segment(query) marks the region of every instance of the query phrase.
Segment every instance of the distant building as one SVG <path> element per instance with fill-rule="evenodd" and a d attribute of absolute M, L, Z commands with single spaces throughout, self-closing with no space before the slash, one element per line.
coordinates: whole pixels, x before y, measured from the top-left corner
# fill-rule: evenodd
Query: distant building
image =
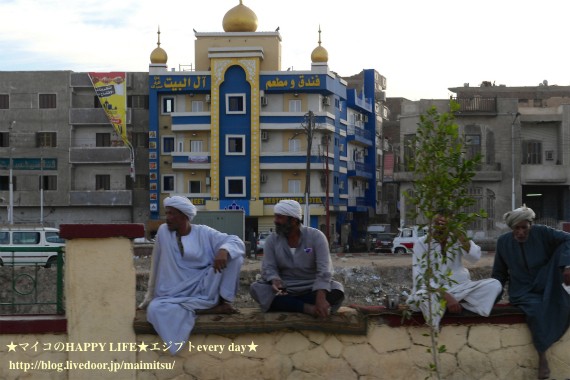
<path fill-rule="evenodd" d="M 130 155 L 128 149 L 123 146 L 101 107 L 88 74 L 69 71 L 34 71 L 30 72 L 0 72 L 0 223 L 8 223 L 10 166 L 12 170 L 14 224 L 38 223 L 43 219 L 45 225 L 56 227 L 63 223 L 128 223 L 132 222 L 145 223 L 149 217 L 148 181 L 148 73 L 127 73 L 127 130 L 129 138 L 135 146 L 135 182 L 130 179 Z"/>
<path fill-rule="evenodd" d="M 545 82 L 537 86 L 521 87 L 494 86 L 489 82 L 483 82 L 479 88 L 466 86 L 449 89 L 458 95 L 453 99 L 461 105 L 456 120 L 465 136 L 466 156 L 471 157 L 479 153 L 484 157 L 471 186 L 471 195 L 477 200 L 473 210 L 485 209 L 489 218 L 480 220 L 469 228 L 475 231 L 481 231 L 490 237 L 506 229 L 501 217 L 506 212 L 525 203 L 536 212 L 538 222 L 560 228 L 560 222 L 570 220 L 570 150 L 570 86 L 550 86 Z M 413 155 L 406 154 L 405 142 L 414 136 L 420 114 L 434 104 L 442 113 L 448 111 L 449 100 L 423 100 L 415 102 L 402 102 L 400 138 L 401 143 L 400 156 L 402 163 L 396 176 L 402 193 L 411 189 L 413 177 L 405 168 L 405 159 L 413 159 Z M 417 221 L 409 220 L 402 209 L 402 224 L 413 224 Z M 401 201 L 405 209 L 405 199 L 401 196 Z"/>
<path fill-rule="evenodd" d="M 195 63 L 191 71 L 176 71 L 167 69 L 167 53 L 158 45 L 151 55 L 149 70 L 149 98 L 150 190 L 151 230 L 163 219 L 162 199 L 173 194 L 188 196 L 200 210 L 244 209 L 247 229 L 256 232 L 267 231 L 273 227 L 273 207 L 280 199 L 293 198 L 303 204 L 309 188 L 310 225 L 322 229 L 332 240 L 337 233 L 344 242 L 362 235 L 370 219 L 383 210 L 378 203 L 380 191 L 377 158 L 381 153 L 378 147 L 376 95 L 381 91 L 376 83 L 380 78 L 374 70 L 364 70 L 359 86 L 349 87 L 347 81 L 328 69 L 328 51 L 321 44 L 320 29 L 318 44 L 310 55 L 310 70 L 281 69 L 281 36 L 279 31 L 257 32 L 257 17 L 253 11 L 241 3 L 226 13 L 223 22 L 224 32 L 195 32 Z M 308 140 L 306 132 L 312 133 L 312 139 Z"/>

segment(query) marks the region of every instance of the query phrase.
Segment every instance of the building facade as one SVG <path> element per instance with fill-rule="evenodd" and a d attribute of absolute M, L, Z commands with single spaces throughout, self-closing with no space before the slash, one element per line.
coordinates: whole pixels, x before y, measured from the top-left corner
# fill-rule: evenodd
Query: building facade
<path fill-rule="evenodd" d="M 482 161 L 473 180 L 471 194 L 477 200 L 473 210 L 484 209 L 488 217 L 477 222 L 469 228 L 485 236 L 494 236 L 507 228 L 501 218 L 505 212 L 525 204 L 535 211 L 538 222 L 557 227 L 570 217 L 569 187 L 570 183 L 569 147 L 570 139 L 570 86 L 550 86 L 546 83 L 530 87 L 518 87 L 496 86 L 484 81 L 479 87 L 469 87 L 468 83 L 464 87 L 450 88 L 458 96 L 453 99 L 459 103 L 460 109 L 456 116 L 456 121 L 465 137 L 465 153 L 469 158 L 481 153 Z M 415 135 L 416 126 L 419 121 L 419 115 L 435 105 L 441 113 L 449 111 L 449 100 L 422 100 L 415 102 L 403 102 L 400 135 L 401 142 L 399 154 L 402 164 L 397 175 L 401 193 L 411 190 L 413 179 L 412 173 L 406 171 L 406 159 L 413 159 L 413 154 L 406 153 L 406 142 Z M 401 224 L 413 224 L 418 221 L 409 220 L 403 211 Z M 401 196 L 401 201 L 405 212 L 405 198 Z"/>
<path fill-rule="evenodd" d="M 373 70 L 364 70 L 359 89 L 349 87 L 347 81 L 328 69 L 328 51 L 321 45 L 320 30 L 318 45 L 306 58 L 311 60 L 310 70 L 282 70 L 281 65 L 281 36 L 278 31 L 257 32 L 257 17 L 253 11 L 241 3 L 226 13 L 223 22 L 224 32 L 195 32 L 195 64 L 192 71 L 176 71 L 167 69 L 167 53 L 159 45 L 151 54 L 149 70 L 149 162 L 151 219 L 158 223 L 163 218 L 162 199 L 173 194 L 188 196 L 200 210 L 242 209 L 246 216 L 246 232 L 268 231 L 273 228 L 273 206 L 281 199 L 295 199 L 308 206 L 311 226 L 319 228 L 328 235 L 331 242 L 346 243 L 365 230 L 368 220 L 376 214 L 378 198 L 376 164 L 377 156 L 375 82 L 378 77 Z"/>
<path fill-rule="evenodd" d="M 88 74 L 69 71 L 38 71 L 34 72 L 0 72 L 0 217 L 2 223 L 40 223 L 56 227 L 63 223 L 145 223 L 149 218 L 148 180 L 148 73 L 127 73 L 127 129 L 129 137 L 135 146 L 135 181 L 130 178 L 131 157 L 128 150 L 122 143 L 107 118 L 96 95 Z M 10 203 L 12 203 L 13 219 L 9 220 Z"/>

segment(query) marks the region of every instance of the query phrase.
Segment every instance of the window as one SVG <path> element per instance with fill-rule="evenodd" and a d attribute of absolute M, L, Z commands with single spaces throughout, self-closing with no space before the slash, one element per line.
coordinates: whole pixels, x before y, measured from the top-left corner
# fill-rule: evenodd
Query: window
<path fill-rule="evenodd" d="M 175 151 L 175 141 L 174 137 L 170 136 L 166 136 L 162 138 L 162 154 L 168 154 Z"/>
<path fill-rule="evenodd" d="M 167 98 L 163 98 L 162 101 L 162 113 L 165 114 L 175 112 L 175 105 L 174 98 L 169 97 Z"/>
<path fill-rule="evenodd" d="M 465 141 L 466 155 L 467 159 L 472 160 L 481 154 L 481 135 L 477 134 L 465 134 Z"/>
<path fill-rule="evenodd" d="M 289 142 L 289 152 L 299 152 L 300 150 L 300 140 L 298 139 L 290 139 Z"/>
<path fill-rule="evenodd" d="M 404 162 L 406 170 L 408 170 L 412 169 L 414 164 L 415 164 L 415 145 L 413 145 L 415 139 L 415 135 L 411 134 L 407 134 L 409 135 L 404 135 Z"/>
<path fill-rule="evenodd" d="M 40 233 L 38 232 L 18 232 L 14 231 L 12 236 L 13 240 L 13 244 L 39 244 L 40 240 Z"/>
<path fill-rule="evenodd" d="M 36 147 L 56 147 L 57 145 L 57 136 L 56 132 L 39 132 L 37 133 L 36 134 Z"/>
<path fill-rule="evenodd" d="M 111 145 L 111 134 L 109 133 L 96 133 L 96 147 L 110 147 Z"/>
<path fill-rule="evenodd" d="M 96 182 L 95 186 L 96 190 L 110 190 L 110 175 L 96 175 L 95 178 Z"/>
<path fill-rule="evenodd" d="M 202 106 L 204 105 L 203 101 L 192 101 L 192 112 L 202 112 L 204 107 Z"/>
<path fill-rule="evenodd" d="M 149 99 L 148 95 L 128 95 L 127 98 L 127 106 L 128 108 L 139 109 L 149 109 Z"/>
<path fill-rule="evenodd" d="M 149 190 L 149 176 L 147 175 L 137 174 L 139 175 L 135 175 L 135 177 L 134 182 L 130 175 L 127 175 L 125 181 L 127 190 L 132 190 L 136 189 L 145 190 Z"/>
<path fill-rule="evenodd" d="M 301 100 L 295 99 L 293 100 L 289 100 L 289 112 L 301 112 Z"/>
<path fill-rule="evenodd" d="M 542 164 L 542 143 L 539 141 L 523 141 L 522 152 L 522 164 Z"/>
<path fill-rule="evenodd" d="M 163 182 L 162 180 L 163 186 L 162 192 L 170 192 L 174 191 L 175 187 L 175 177 L 171 175 L 166 175 L 164 176 L 163 177 Z"/>
<path fill-rule="evenodd" d="M 201 140 L 190 140 L 190 152 L 203 152 L 203 141 Z"/>
<path fill-rule="evenodd" d="M 9 191 L 9 176 L 0 176 L 0 191 Z M 17 177 L 13 176 L 12 179 L 13 190 L 15 191 L 17 190 L 16 181 Z"/>
<path fill-rule="evenodd" d="M 9 109 L 9 95 L 7 94 L 0 94 L 0 109 Z"/>
<path fill-rule="evenodd" d="M 192 181 L 189 181 L 189 185 L 188 189 L 189 193 L 198 194 L 196 193 L 201 193 L 201 181 L 194 180 L 190 180 Z"/>
<path fill-rule="evenodd" d="M 133 132 L 131 136 L 132 143 L 133 147 L 138 148 L 147 148 L 149 147 L 149 143 L 148 134 L 144 132 Z"/>
<path fill-rule="evenodd" d="M 301 193 L 301 181 L 299 180 L 288 180 L 288 193 L 299 194 Z"/>
<path fill-rule="evenodd" d="M 54 243 L 65 243 L 65 239 L 63 239 L 60 237 L 58 232 L 54 232 L 46 231 L 45 234 L 45 238 L 47 242 Z"/>
<path fill-rule="evenodd" d="M 51 191 L 56 191 L 57 189 L 57 176 L 53 175 L 44 175 L 39 177 L 39 189 L 41 189 Z"/>
<path fill-rule="evenodd" d="M 10 243 L 9 238 L 9 232 L 0 232 L 0 244 L 8 244 Z"/>
<path fill-rule="evenodd" d="M 245 197 L 245 177 L 226 177 L 225 180 L 226 193 L 226 197 Z"/>
<path fill-rule="evenodd" d="M 226 155 L 245 155 L 245 136 L 241 135 L 226 135 Z"/>
<path fill-rule="evenodd" d="M 56 94 L 39 94 L 39 108 L 42 109 L 52 108 L 56 108 Z"/>
<path fill-rule="evenodd" d="M 9 142 L 10 138 L 9 132 L 0 132 L 0 147 L 8 147 L 10 146 Z"/>
<path fill-rule="evenodd" d="M 226 114 L 245 114 L 245 95 L 241 94 L 242 95 L 234 94 L 226 94 Z"/>

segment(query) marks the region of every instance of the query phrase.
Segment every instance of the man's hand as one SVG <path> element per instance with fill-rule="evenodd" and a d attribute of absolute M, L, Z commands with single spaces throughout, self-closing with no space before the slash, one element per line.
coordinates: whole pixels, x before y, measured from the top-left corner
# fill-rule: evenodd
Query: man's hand
<path fill-rule="evenodd" d="M 462 307 L 458 301 L 452 296 L 448 293 L 443 294 L 447 304 L 447 309 L 452 313 L 459 313 L 462 311 Z"/>
<path fill-rule="evenodd" d="M 229 253 L 228 251 L 224 249 L 220 249 L 214 259 L 214 263 L 213 266 L 216 273 L 221 272 L 226 268 L 229 257 Z"/>
<path fill-rule="evenodd" d="M 563 272 L 563 280 L 565 285 L 569 286 L 570 284 L 570 268 L 565 268 Z"/>
<path fill-rule="evenodd" d="M 281 279 L 273 279 L 272 282 L 272 288 L 276 295 L 285 295 L 287 294 L 285 285 L 283 283 Z"/>
<path fill-rule="evenodd" d="M 324 290 L 317 290 L 315 305 L 315 313 L 316 317 L 321 318 L 325 318 L 329 316 L 330 312 L 330 305 L 328 301 L 326 299 L 326 291 Z"/>

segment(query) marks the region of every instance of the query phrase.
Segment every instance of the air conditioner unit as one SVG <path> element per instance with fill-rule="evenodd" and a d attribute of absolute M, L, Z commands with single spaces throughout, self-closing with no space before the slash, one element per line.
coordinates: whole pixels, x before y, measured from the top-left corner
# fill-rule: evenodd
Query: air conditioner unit
<path fill-rule="evenodd" d="M 328 106 L 330 106 L 330 100 L 329 96 L 324 96 L 322 100 L 323 105 Z"/>
<path fill-rule="evenodd" d="M 261 131 L 261 140 L 263 141 L 267 141 L 269 139 L 268 134 L 268 132 L 266 131 Z"/>
<path fill-rule="evenodd" d="M 206 186 L 210 186 L 211 182 L 211 177 L 207 176 L 205 179 L 205 182 Z"/>
<path fill-rule="evenodd" d="M 339 145 L 339 152 L 344 152 L 344 145 L 340 144 L 342 145 Z"/>
<path fill-rule="evenodd" d="M 343 190 L 345 185 L 344 186 L 344 181 L 340 181 L 339 184 L 339 189 L 342 190 Z"/>
<path fill-rule="evenodd" d="M 366 157 L 368 156 L 368 150 L 364 150 L 363 153 L 365 158 Z"/>
<path fill-rule="evenodd" d="M 209 94 L 207 94 L 205 98 L 207 103 L 210 103 L 211 101 L 211 95 Z"/>
<path fill-rule="evenodd" d="M 261 174 L 260 177 L 260 182 L 262 183 L 266 183 L 268 178 L 267 179 L 267 175 L 265 174 Z"/>
<path fill-rule="evenodd" d="M 367 115 L 363 115 L 363 122 L 366 122 L 364 123 L 368 122 L 368 116 Z"/>
<path fill-rule="evenodd" d="M 266 106 L 268 105 L 268 101 L 267 97 L 263 96 L 260 98 L 261 104 L 262 106 Z"/>
<path fill-rule="evenodd" d="M 351 212 L 347 212 L 346 215 L 346 220 L 349 221 L 353 220 L 353 213 Z"/>
<path fill-rule="evenodd" d="M 369 184 L 367 181 L 365 184 L 365 189 L 368 190 L 369 188 Z"/>

